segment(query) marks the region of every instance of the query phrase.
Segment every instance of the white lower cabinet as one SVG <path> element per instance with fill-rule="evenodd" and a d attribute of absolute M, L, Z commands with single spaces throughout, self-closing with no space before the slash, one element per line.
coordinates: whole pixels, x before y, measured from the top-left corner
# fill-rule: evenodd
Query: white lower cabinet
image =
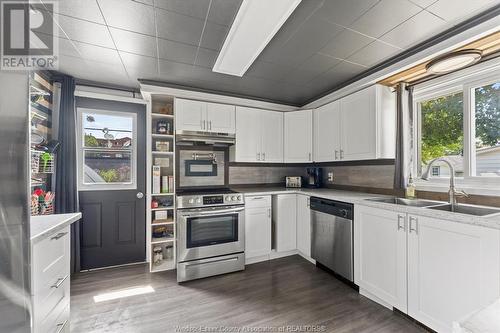
<path fill-rule="evenodd" d="M 34 327 L 34 333 L 69 332 L 70 290 L 70 228 L 69 226 L 61 230 L 36 243 L 31 245 L 32 261 L 32 296 Z"/>
<path fill-rule="evenodd" d="M 305 195 L 297 194 L 297 217 L 296 221 L 297 225 L 296 233 L 297 243 L 297 250 L 302 254 L 307 257 L 311 257 L 311 227 L 310 204 L 310 197 Z"/>
<path fill-rule="evenodd" d="M 283 252 L 295 250 L 297 249 L 297 194 L 281 194 L 273 197 L 273 218 L 275 225 L 275 248 L 277 252 Z"/>
<path fill-rule="evenodd" d="M 425 217 L 410 215 L 408 233 L 408 315 L 439 332 L 452 332 L 452 322 L 462 319 L 467 315 L 491 303 L 500 296 L 500 241 L 499 230 L 476 226 L 461 224 Z"/>
<path fill-rule="evenodd" d="M 470 313 L 483 307 L 500 297 L 500 230 L 407 214 L 362 206 L 356 206 L 354 223 L 355 283 L 359 285 L 361 293 L 387 306 L 397 308 L 429 327 L 439 332 L 451 332 L 453 322 L 460 320 Z"/>
<path fill-rule="evenodd" d="M 272 222 L 271 215 L 271 196 L 267 195 L 268 196 L 262 196 L 246 197 L 245 222 L 245 255 L 246 259 L 268 255 L 271 253 Z"/>
<path fill-rule="evenodd" d="M 355 208 L 354 227 L 354 261 L 355 265 L 354 272 L 355 283 L 360 287 L 360 293 L 368 292 L 382 301 L 387 306 L 396 308 L 406 313 L 407 307 L 406 252 L 406 233 L 405 229 L 406 215 L 391 211 L 360 206 Z"/>

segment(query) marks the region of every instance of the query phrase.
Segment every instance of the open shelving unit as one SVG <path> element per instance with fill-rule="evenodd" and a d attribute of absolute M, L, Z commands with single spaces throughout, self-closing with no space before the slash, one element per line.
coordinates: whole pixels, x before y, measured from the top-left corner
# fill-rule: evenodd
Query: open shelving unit
<path fill-rule="evenodd" d="M 175 134 L 174 125 L 175 113 L 173 108 L 174 102 L 173 97 L 162 95 L 148 94 L 146 99 L 148 100 L 147 113 L 147 196 L 147 247 L 146 251 L 151 273 L 176 269 L 176 239 L 175 182 Z M 154 172 L 154 166 L 159 167 L 160 181 L 160 187 L 158 192 L 158 186 L 154 186 Z M 155 263 L 154 249 L 162 250 L 163 260 L 159 263 Z M 152 202 L 158 202 L 158 207 L 153 208 Z M 164 177 L 171 177 L 170 181 Z M 161 133 L 158 128 L 164 129 Z"/>

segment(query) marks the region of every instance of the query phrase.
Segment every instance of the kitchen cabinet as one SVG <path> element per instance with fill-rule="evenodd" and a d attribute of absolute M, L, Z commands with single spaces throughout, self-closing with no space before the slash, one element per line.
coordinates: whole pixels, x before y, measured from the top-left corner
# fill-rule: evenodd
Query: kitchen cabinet
<path fill-rule="evenodd" d="M 283 163 L 283 113 L 279 112 L 269 111 L 245 107 L 236 107 L 236 144 L 230 147 L 230 157 L 232 161 L 241 162 Z"/>
<path fill-rule="evenodd" d="M 335 101 L 318 108 L 313 111 L 313 117 L 314 127 L 313 131 L 314 137 L 313 158 L 315 162 L 322 162 L 335 161 L 340 159 L 340 101 Z"/>
<path fill-rule="evenodd" d="M 235 134 L 235 106 L 222 104 L 199 101 L 180 99 L 175 99 L 175 115 L 176 131 L 188 130 L 195 131 L 200 131 L 224 133 L 231 134 Z"/>
<path fill-rule="evenodd" d="M 246 197 L 245 222 L 245 258 L 250 258 L 268 255 L 271 253 L 271 230 L 272 226 L 271 213 L 271 196 L 255 196 L 253 197 Z"/>
<path fill-rule="evenodd" d="M 295 194 L 281 194 L 279 195 L 273 196 L 273 222 L 275 225 L 275 248 L 277 252 L 283 252 L 295 250 L 297 249 L 297 195 Z"/>
<path fill-rule="evenodd" d="M 296 197 L 297 211 L 296 216 L 296 222 L 297 226 L 296 230 L 297 248 L 300 253 L 307 257 L 311 257 L 311 226 L 310 203 L 310 197 L 305 195 L 298 194 Z"/>
<path fill-rule="evenodd" d="M 406 255 L 406 214 L 385 210 L 360 206 L 356 206 L 354 220 L 354 281 L 360 288 L 360 293 L 368 292 L 383 301 L 387 307 L 394 307 L 403 312 L 407 312 Z"/>
<path fill-rule="evenodd" d="M 385 158 L 395 158 L 396 111 L 395 96 L 388 87 L 374 85 L 316 109 L 314 113 L 314 162 L 361 160 Z"/>
<path fill-rule="evenodd" d="M 355 235 L 354 239 L 355 283 L 359 285 L 361 293 L 388 307 L 395 307 L 432 329 L 441 332 L 451 332 L 453 322 L 461 319 L 472 312 L 489 304 L 500 296 L 500 230 L 409 214 L 356 205 L 355 210 Z"/>
<path fill-rule="evenodd" d="M 408 315 L 439 332 L 452 332 L 452 322 L 463 318 L 470 313 L 488 305 L 500 296 L 500 241 L 499 230 L 476 226 L 455 223 L 427 217 L 408 215 Z"/>
<path fill-rule="evenodd" d="M 284 112 L 284 163 L 303 163 L 312 162 L 312 150 L 313 146 L 312 141 L 312 110 L 303 110 L 305 111 Z"/>

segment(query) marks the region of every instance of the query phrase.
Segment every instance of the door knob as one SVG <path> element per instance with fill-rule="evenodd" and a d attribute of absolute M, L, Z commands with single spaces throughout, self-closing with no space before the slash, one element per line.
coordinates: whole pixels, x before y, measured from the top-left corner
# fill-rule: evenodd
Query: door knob
<path fill-rule="evenodd" d="M 136 195 L 136 196 L 138 199 L 142 199 L 144 196 L 145 195 L 141 192 L 138 192 Z"/>

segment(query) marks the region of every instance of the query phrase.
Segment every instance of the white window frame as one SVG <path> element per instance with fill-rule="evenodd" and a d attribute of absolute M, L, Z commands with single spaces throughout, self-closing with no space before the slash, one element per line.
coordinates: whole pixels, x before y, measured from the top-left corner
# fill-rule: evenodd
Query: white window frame
<path fill-rule="evenodd" d="M 489 177 L 475 176 L 475 122 L 475 103 L 473 89 L 500 81 L 500 59 L 496 58 L 474 66 L 441 77 L 415 86 L 413 94 L 413 108 L 415 123 L 413 135 L 416 143 L 413 156 L 412 174 L 421 175 L 420 164 L 421 122 L 421 116 L 420 103 L 427 100 L 459 92 L 463 92 L 464 132 L 464 177 L 456 177 L 457 186 L 471 194 L 500 195 L 500 177 Z M 432 178 L 428 181 L 417 179 L 416 184 L 418 190 L 445 192 L 449 190 L 449 177 Z"/>
<path fill-rule="evenodd" d="M 137 189 L 137 114 L 130 112 L 112 111 L 99 109 L 81 108 L 77 108 L 77 134 L 76 146 L 77 152 L 77 167 L 78 189 L 80 191 L 92 191 L 115 190 L 128 190 Z M 84 113 L 90 113 L 117 116 L 128 116 L 132 118 L 133 122 L 132 132 L 133 130 L 131 150 L 131 182 L 123 183 L 97 183 L 93 184 L 85 183 L 83 178 L 84 172 L 83 170 L 84 166 L 84 155 L 85 151 L 83 130 L 82 126 L 83 122 L 82 118 Z"/>

